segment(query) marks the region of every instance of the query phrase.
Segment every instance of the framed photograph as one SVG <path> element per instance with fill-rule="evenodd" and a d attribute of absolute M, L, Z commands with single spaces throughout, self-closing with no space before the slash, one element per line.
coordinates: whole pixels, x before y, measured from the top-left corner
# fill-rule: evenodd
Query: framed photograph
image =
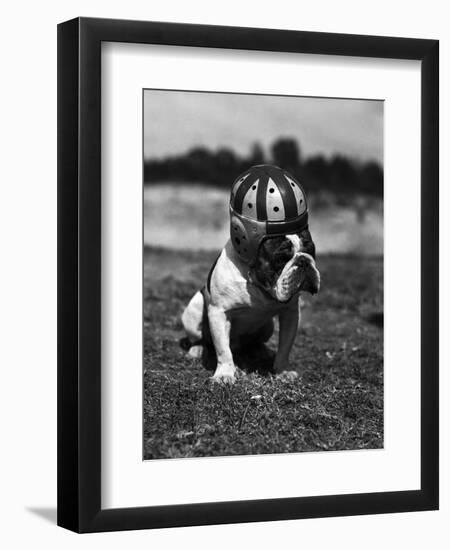
<path fill-rule="evenodd" d="M 89 532 L 429 510 L 438 509 L 438 41 L 264 29 L 78 18 L 58 26 L 58 525 L 79 532 Z"/>

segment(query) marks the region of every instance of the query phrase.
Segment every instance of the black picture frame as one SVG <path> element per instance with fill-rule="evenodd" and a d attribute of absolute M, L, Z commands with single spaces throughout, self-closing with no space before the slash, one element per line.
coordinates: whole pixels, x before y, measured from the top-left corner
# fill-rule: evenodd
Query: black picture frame
<path fill-rule="evenodd" d="M 58 25 L 58 525 L 77 532 L 89 532 L 262 521 L 430 510 L 438 509 L 438 478 L 438 224 L 438 139 L 439 135 L 438 92 L 439 42 L 435 40 L 366 36 L 264 29 L 83 18 L 77 18 Z M 352 56 L 421 60 L 421 427 L 421 490 L 163 506 L 101 510 L 101 117 L 101 45 L 103 41 Z"/>

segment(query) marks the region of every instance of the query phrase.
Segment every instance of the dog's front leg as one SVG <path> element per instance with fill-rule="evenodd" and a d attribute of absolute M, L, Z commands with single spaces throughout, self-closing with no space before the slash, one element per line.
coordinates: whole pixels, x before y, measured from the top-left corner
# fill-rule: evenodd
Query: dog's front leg
<path fill-rule="evenodd" d="M 298 303 L 296 303 L 294 307 L 290 307 L 279 314 L 279 343 L 277 352 L 274 363 L 274 370 L 277 374 L 285 371 L 289 371 L 289 355 L 295 339 L 297 332 L 299 320 L 299 314 Z M 294 372 L 296 371 L 290 371 L 293 377 L 298 375 Z"/>
<path fill-rule="evenodd" d="M 230 383 L 235 381 L 236 366 L 234 364 L 233 358 L 230 346 L 230 333 L 231 323 L 225 311 L 218 307 L 213 305 L 208 305 L 208 316 L 211 335 L 217 356 L 217 367 L 213 377 L 215 381 Z"/>

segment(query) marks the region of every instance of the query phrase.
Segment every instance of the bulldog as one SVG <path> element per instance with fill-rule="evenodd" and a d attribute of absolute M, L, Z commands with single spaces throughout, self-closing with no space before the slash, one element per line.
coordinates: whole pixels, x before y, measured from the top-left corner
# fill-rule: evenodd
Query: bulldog
<path fill-rule="evenodd" d="M 264 238 L 259 246 L 255 260 L 250 265 L 242 260 L 235 247 L 229 240 L 210 270 L 205 286 L 194 295 L 182 314 L 182 322 L 189 345 L 188 353 L 193 357 L 201 357 L 204 346 L 213 346 L 217 357 L 217 365 L 212 380 L 231 384 L 236 380 L 237 369 L 232 355 L 244 346 L 262 346 L 273 334 L 275 317 L 279 318 L 279 342 L 273 365 L 274 374 L 286 373 L 290 377 L 296 376 L 295 371 L 289 371 L 289 356 L 296 336 L 300 318 L 300 293 L 304 291 L 315 295 L 320 289 L 320 275 L 315 262 L 315 247 L 308 228 L 298 233 Z"/>

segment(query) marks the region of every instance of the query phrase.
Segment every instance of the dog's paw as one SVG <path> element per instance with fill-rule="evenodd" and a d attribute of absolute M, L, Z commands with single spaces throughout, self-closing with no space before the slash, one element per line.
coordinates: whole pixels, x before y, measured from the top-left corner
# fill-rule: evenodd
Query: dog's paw
<path fill-rule="evenodd" d="M 191 346 L 188 352 L 188 354 L 191 358 L 196 359 L 201 359 L 203 352 L 203 346 L 201 345 L 193 345 L 195 346 Z"/>
<path fill-rule="evenodd" d="M 224 384 L 233 384 L 236 380 L 236 367 L 233 365 L 219 365 L 216 370 L 212 378 L 213 382 Z"/>
<path fill-rule="evenodd" d="M 211 377 L 212 382 L 217 384 L 230 385 L 234 384 L 237 378 L 233 375 L 227 375 L 229 374 L 223 375 L 216 375 L 216 374 Z"/>
<path fill-rule="evenodd" d="M 286 370 L 276 374 L 277 379 L 282 380 L 280 381 L 292 382 L 298 379 L 299 375 L 296 371 L 290 370 Z"/>

